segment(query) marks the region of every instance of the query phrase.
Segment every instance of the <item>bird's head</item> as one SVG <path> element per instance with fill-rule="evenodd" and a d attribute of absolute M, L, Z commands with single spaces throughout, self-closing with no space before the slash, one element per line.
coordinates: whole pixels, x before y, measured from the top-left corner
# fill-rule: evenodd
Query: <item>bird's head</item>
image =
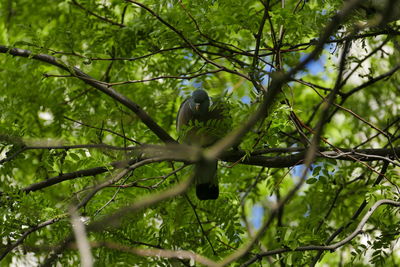
<path fill-rule="evenodd" d="M 189 101 L 190 108 L 194 114 L 201 115 L 205 115 L 208 111 L 208 109 L 210 104 L 210 100 L 208 95 L 206 91 L 200 89 L 193 92 L 191 97 Z"/>

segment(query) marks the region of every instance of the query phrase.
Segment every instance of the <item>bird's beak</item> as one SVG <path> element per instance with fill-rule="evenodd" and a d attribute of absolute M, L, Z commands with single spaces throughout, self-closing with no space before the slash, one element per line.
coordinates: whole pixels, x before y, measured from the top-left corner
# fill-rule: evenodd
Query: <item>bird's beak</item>
<path fill-rule="evenodd" d="M 199 111 L 200 107 L 200 103 L 195 103 L 195 110 L 198 111 Z"/>

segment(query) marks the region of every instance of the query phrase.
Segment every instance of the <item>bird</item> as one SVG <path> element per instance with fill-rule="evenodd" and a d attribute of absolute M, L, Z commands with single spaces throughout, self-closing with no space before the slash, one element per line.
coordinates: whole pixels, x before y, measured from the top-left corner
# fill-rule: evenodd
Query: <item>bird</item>
<path fill-rule="evenodd" d="M 196 89 L 180 106 L 176 119 L 176 125 L 177 131 L 180 135 L 179 139 L 182 139 L 183 143 L 201 147 L 209 147 L 225 135 L 229 128 L 229 117 L 227 105 L 221 101 L 216 100 L 213 104 L 208 94 L 204 89 Z M 201 160 L 195 164 L 194 178 L 196 189 L 196 195 L 201 200 L 217 199 L 219 195 L 219 189 L 217 173 L 217 159 L 213 160 Z"/>

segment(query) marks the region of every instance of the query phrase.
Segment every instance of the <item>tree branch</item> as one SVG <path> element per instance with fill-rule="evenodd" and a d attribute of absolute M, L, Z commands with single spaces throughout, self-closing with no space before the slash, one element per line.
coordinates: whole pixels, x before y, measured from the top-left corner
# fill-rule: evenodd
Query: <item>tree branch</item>
<path fill-rule="evenodd" d="M 284 153 L 291 152 L 295 150 L 305 150 L 300 148 L 283 148 L 262 150 L 251 153 L 249 157 L 247 155 L 245 151 L 229 151 L 224 153 L 219 159 L 223 161 L 243 164 L 248 165 L 261 166 L 273 168 L 280 168 L 296 166 L 304 163 L 305 152 L 296 153 L 291 155 L 271 157 L 261 156 L 260 153 Z M 398 154 L 400 154 L 400 146 L 393 149 L 359 149 L 355 150 L 342 148 L 338 149 L 342 152 L 332 151 L 327 151 L 327 148 L 318 148 L 319 153 L 315 156 L 318 158 L 333 158 L 337 160 L 356 161 L 375 161 L 384 159 L 393 162 L 386 157 L 393 157 Z M 94 176 L 111 170 L 106 165 L 92 168 L 68 173 L 61 174 L 57 176 L 49 178 L 40 182 L 32 184 L 21 190 L 28 193 L 35 191 L 66 181 L 87 176 Z M 133 160 L 116 161 L 109 164 L 110 167 L 117 168 L 123 168 L 138 161 L 135 159 L 131 159 Z M 188 163 L 192 163 L 195 161 L 190 161 L 187 157 L 175 155 L 176 157 L 171 157 L 170 160 L 183 161 Z M 160 146 L 158 150 L 163 151 L 164 147 Z"/>
<path fill-rule="evenodd" d="M 112 88 L 104 85 L 100 82 L 98 80 L 94 79 L 76 67 L 72 67 L 68 66 L 63 63 L 58 59 L 52 56 L 44 54 L 35 54 L 28 50 L 21 49 L 17 48 L 12 48 L 0 45 L 0 53 L 10 54 L 10 55 L 23 57 L 30 58 L 50 64 L 66 71 L 85 82 L 87 84 L 101 91 L 128 108 L 134 112 L 149 129 L 153 131 L 163 142 L 168 143 L 175 143 L 177 142 L 161 127 L 137 104 L 121 94 Z"/>

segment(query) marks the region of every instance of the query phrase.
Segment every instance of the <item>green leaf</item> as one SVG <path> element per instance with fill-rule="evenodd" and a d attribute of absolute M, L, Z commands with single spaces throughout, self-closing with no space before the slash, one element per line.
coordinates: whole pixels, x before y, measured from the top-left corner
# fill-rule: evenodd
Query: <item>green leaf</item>
<path fill-rule="evenodd" d="M 319 180 L 313 177 L 310 178 L 309 177 L 306 181 L 307 184 L 313 184 L 317 182 Z"/>

